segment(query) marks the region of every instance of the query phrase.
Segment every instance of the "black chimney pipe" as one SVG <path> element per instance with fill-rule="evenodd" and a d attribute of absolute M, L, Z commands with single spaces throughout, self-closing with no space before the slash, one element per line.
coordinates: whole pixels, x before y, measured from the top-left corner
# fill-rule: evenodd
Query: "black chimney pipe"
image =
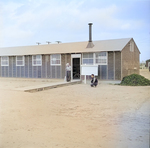
<path fill-rule="evenodd" d="M 93 48 L 94 46 L 93 42 L 92 41 L 92 27 L 93 23 L 89 23 L 88 26 L 89 24 L 89 40 L 88 44 L 86 48 Z"/>
<path fill-rule="evenodd" d="M 89 24 L 89 42 L 92 42 L 92 27 L 93 23 L 89 23 L 88 26 Z"/>

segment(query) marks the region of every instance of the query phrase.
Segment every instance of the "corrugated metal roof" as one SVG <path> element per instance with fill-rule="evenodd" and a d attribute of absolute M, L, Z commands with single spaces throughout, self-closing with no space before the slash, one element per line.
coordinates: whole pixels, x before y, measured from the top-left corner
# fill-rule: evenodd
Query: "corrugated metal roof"
<path fill-rule="evenodd" d="M 93 41 L 94 47 L 92 48 L 86 48 L 88 43 L 88 41 L 86 42 L 80 42 L 66 43 L 56 44 L 38 45 L 30 46 L 14 47 L 10 47 L 0 48 L 0 56 L 8 56 L 23 55 L 27 55 L 44 54 L 49 54 L 66 53 L 78 53 L 91 52 L 108 51 L 121 51 L 125 46 L 131 39 L 132 38 L 126 38 L 122 39 L 115 39 L 109 40 Z"/>

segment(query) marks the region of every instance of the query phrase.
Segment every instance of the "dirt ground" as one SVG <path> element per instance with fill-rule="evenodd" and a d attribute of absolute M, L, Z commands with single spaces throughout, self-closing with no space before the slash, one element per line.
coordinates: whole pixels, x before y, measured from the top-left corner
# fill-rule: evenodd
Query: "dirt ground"
<path fill-rule="evenodd" d="M 140 86 L 136 87 L 113 85 L 105 84 L 101 84 L 96 88 L 92 88 L 87 84 L 80 84 L 52 89 L 35 93 L 31 93 L 23 92 L 11 89 L 13 86 L 18 87 L 26 86 L 26 82 L 16 81 L 10 81 L 10 79 L 1 79 L 0 82 L 0 148 L 149 148 L 150 136 L 150 86 Z M 150 79 L 150 72 L 147 70 L 142 70 L 140 74 Z M 33 82 L 27 82 L 29 86 Z"/>

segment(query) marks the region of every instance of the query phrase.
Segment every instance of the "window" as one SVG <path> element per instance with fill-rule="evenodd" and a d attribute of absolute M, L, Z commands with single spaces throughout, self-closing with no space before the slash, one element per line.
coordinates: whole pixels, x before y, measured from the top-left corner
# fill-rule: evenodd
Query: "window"
<path fill-rule="evenodd" d="M 9 57 L 7 56 L 2 56 L 1 59 L 1 66 L 9 66 Z"/>
<path fill-rule="evenodd" d="M 93 65 L 94 59 L 93 61 L 94 58 L 93 53 L 83 53 L 82 64 Z"/>
<path fill-rule="evenodd" d="M 24 66 L 24 56 L 16 56 L 16 66 Z"/>
<path fill-rule="evenodd" d="M 107 52 L 100 52 L 96 53 L 83 53 L 82 60 L 82 64 L 85 65 L 83 64 L 90 65 L 95 65 L 93 64 L 102 65 L 107 65 Z"/>
<path fill-rule="evenodd" d="M 100 53 L 95 53 L 95 64 L 104 65 L 108 64 L 107 63 L 107 53 L 105 52 L 98 52 Z"/>
<path fill-rule="evenodd" d="M 51 61 L 51 65 L 61 65 L 61 55 L 59 54 L 55 54 L 51 55 L 51 59 L 50 57 Z"/>
<path fill-rule="evenodd" d="M 32 58 L 32 66 L 41 66 L 42 64 L 42 56 L 40 55 L 33 55 Z"/>
<path fill-rule="evenodd" d="M 134 42 L 132 41 L 130 41 L 130 51 L 133 52 L 134 52 Z"/>

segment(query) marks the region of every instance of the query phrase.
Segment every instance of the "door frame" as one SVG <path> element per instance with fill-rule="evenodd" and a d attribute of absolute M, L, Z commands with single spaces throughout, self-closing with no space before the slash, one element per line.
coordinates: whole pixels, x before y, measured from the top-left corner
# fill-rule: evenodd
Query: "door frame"
<path fill-rule="evenodd" d="M 80 81 L 81 79 L 81 54 L 71 54 L 71 80 L 73 80 L 73 58 L 80 58 Z"/>

